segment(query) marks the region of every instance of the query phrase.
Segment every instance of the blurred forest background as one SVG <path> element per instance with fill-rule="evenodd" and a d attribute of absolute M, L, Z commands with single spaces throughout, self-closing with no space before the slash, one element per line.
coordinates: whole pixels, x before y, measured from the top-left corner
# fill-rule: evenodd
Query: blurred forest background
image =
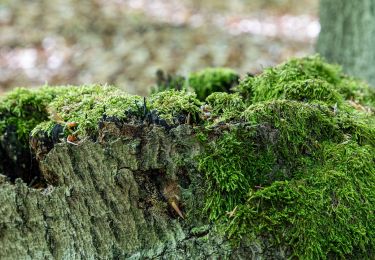
<path fill-rule="evenodd" d="M 113 84 L 135 94 L 147 95 L 155 80 L 155 73 L 159 68 L 169 73 L 185 74 L 209 66 L 224 66 L 232 68 L 242 74 L 259 72 L 264 68 L 281 62 L 292 56 L 301 56 L 312 53 L 320 28 L 318 17 L 318 0 L 204 0 L 86 0 L 82 1 L 68 0 L 0 0 L 0 93 L 17 86 L 31 87 L 46 84 L 55 85 L 101 83 Z"/>

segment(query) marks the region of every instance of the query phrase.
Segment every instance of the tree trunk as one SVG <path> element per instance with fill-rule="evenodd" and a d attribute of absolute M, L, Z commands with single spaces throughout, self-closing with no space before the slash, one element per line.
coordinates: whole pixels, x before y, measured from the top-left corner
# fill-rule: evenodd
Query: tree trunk
<path fill-rule="evenodd" d="M 327 58 L 328 61 L 337 63 L 342 65 L 345 72 L 356 76 L 368 81 L 371 85 L 375 86 L 375 49 L 374 45 L 375 39 L 375 2 L 371 0 L 350 1 L 348 0 L 320 0 L 320 21 L 322 27 L 317 46 L 317 51 Z"/>
<path fill-rule="evenodd" d="M 242 259 L 278 256 L 283 256 L 282 250 L 269 249 L 261 242 L 248 242 L 233 250 L 230 244 L 221 233 L 217 233 L 214 227 L 198 216 L 191 216 L 190 209 L 202 208 L 199 187 L 203 181 L 196 168 L 193 158 L 202 149 L 194 137 L 192 127 L 184 125 L 169 130 L 153 125 L 124 125 L 120 127 L 108 122 L 100 131 L 99 143 L 87 140 L 78 145 L 66 144 L 59 144 L 46 154 L 39 164 L 44 177 L 53 184 L 46 189 L 35 189 L 28 186 L 18 178 L 15 183 L 8 182 L 3 174 L 0 180 L 0 259 L 7 259 L 137 259 L 153 258 L 170 259 L 204 259 L 217 257 Z M 182 187 L 180 193 L 183 203 L 179 206 L 186 219 L 181 218 L 168 203 L 163 190 L 174 181 Z"/>

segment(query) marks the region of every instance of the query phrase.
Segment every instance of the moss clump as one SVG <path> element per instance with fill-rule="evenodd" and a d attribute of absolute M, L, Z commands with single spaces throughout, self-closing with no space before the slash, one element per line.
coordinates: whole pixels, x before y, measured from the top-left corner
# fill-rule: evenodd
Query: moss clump
<path fill-rule="evenodd" d="M 51 130 L 53 124 L 65 124 L 74 121 L 77 125 L 74 130 L 75 135 L 82 137 L 97 132 L 99 120 L 105 115 L 109 117 L 116 117 L 122 119 L 126 117 L 126 111 L 138 111 L 142 104 L 142 98 L 138 96 L 131 96 L 113 87 L 93 85 L 78 87 L 73 86 L 51 87 L 46 86 L 36 90 L 30 90 L 22 88 L 16 89 L 8 94 L 3 100 L 0 107 L 1 118 L 0 123 L 0 131 L 3 135 L 7 127 L 13 127 L 20 141 L 27 147 L 30 133 L 36 133 L 37 130 L 46 131 Z M 43 122 L 35 130 L 34 127 Z"/>
<path fill-rule="evenodd" d="M 5 96 L 0 103 L 0 134 L 4 134 L 7 128 L 12 127 L 17 134 L 17 138 L 24 144 L 27 144 L 29 135 L 32 129 L 39 123 L 49 118 L 48 117 L 47 106 L 59 93 L 60 90 L 48 87 L 44 87 L 43 91 L 37 90 L 32 90 L 24 88 L 16 88 Z"/>
<path fill-rule="evenodd" d="M 238 84 L 239 77 L 237 73 L 231 69 L 223 68 L 208 68 L 201 71 L 195 73 L 191 73 L 188 78 L 188 86 L 196 93 L 199 100 L 204 101 L 207 96 L 214 92 L 228 92 L 233 87 Z"/>
<path fill-rule="evenodd" d="M 208 106 L 207 110 L 210 114 L 209 116 L 214 118 L 216 117 L 220 117 L 220 120 L 225 121 L 231 120 L 237 118 L 238 116 L 246 107 L 241 97 L 238 93 L 232 94 L 227 93 L 223 92 L 215 92 L 210 95 L 206 98 L 206 102 Z"/>
<path fill-rule="evenodd" d="M 287 244 L 292 250 L 292 255 L 304 259 L 350 258 L 354 257 L 364 259 L 374 257 L 375 239 L 375 219 L 374 212 L 375 195 L 373 188 L 375 184 L 375 151 L 373 147 L 367 146 L 361 146 L 352 142 L 344 144 L 323 143 L 319 156 L 311 166 L 302 171 L 297 171 L 298 176 L 290 180 L 277 181 L 259 190 L 250 190 L 246 201 L 237 207 L 236 215 L 229 222 L 228 232 L 233 236 L 238 237 L 249 235 L 267 234 L 283 244 Z"/>
<path fill-rule="evenodd" d="M 75 122 L 76 126 L 70 130 L 70 134 L 74 134 L 78 138 L 82 138 L 86 136 L 96 137 L 99 127 L 99 120 L 104 117 L 114 117 L 120 120 L 125 120 L 130 112 L 137 115 L 141 113 L 143 103 L 143 99 L 140 97 L 127 94 L 114 87 L 108 86 L 93 85 L 91 86 L 85 86 L 77 87 L 71 86 L 67 87 L 63 87 L 64 91 L 51 102 L 48 105 L 50 113 L 50 120 L 56 123 L 63 124 Z M 46 123 L 43 125 L 48 127 L 44 130 L 50 130 L 50 124 Z M 42 127 L 38 127 L 38 129 L 43 129 Z"/>
<path fill-rule="evenodd" d="M 343 97 L 346 100 L 354 102 L 354 104 L 358 104 L 374 109 L 375 105 L 375 88 L 370 87 L 364 82 L 360 80 L 350 77 L 346 75 L 342 75 L 342 80 L 338 85 L 338 89 L 340 93 Z"/>
<path fill-rule="evenodd" d="M 186 78 L 182 76 L 178 75 L 165 75 L 163 71 L 158 70 L 156 74 L 156 86 L 153 87 L 151 93 L 153 94 L 164 91 L 169 90 L 175 90 L 179 91 L 183 90 L 196 93 L 197 98 L 201 101 L 204 101 L 211 93 L 218 92 L 229 92 L 231 88 L 237 85 L 239 81 L 239 75 L 234 71 L 230 69 L 226 68 L 207 68 L 200 71 L 189 74 Z"/>
<path fill-rule="evenodd" d="M 54 87 L 43 87 L 37 90 L 17 89 L 6 96 L 1 105 L 0 110 L 2 118 L 0 122 L 0 131 L 4 132 L 7 127 L 14 126 L 19 137 L 26 146 L 30 132 L 33 136 L 38 132 L 45 132 L 50 133 L 54 125 L 59 124 L 65 127 L 65 136 L 72 134 L 79 138 L 83 138 L 87 136 L 94 137 L 98 134 L 99 122 L 102 118 L 116 118 L 117 121 L 123 121 L 134 117 L 141 121 L 151 117 L 156 116 L 161 118 L 172 124 L 177 120 L 179 124 L 181 117 L 187 118 L 189 115 L 194 122 L 199 120 L 201 102 L 197 100 L 195 94 L 172 90 L 159 93 L 153 95 L 148 99 L 133 95 L 129 95 L 114 87 L 110 86 L 91 85 L 78 87 L 72 86 Z"/>
<path fill-rule="evenodd" d="M 176 122 L 183 123 L 187 123 L 189 121 L 188 117 L 190 117 L 190 121 L 191 123 L 199 121 L 200 107 L 202 104 L 196 97 L 196 93 L 188 93 L 184 91 L 169 90 L 162 92 L 156 93 L 150 96 L 149 101 L 149 109 L 156 111 L 159 117 L 167 121 L 168 124 L 173 124 Z"/>
<path fill-rule="evenodd" d="M 236 89 L 245 99 L 247 103 L 254 103 L 262 101 L 277 99 L 285 99 L 301 101 L 305 102 L 320 101 L 330 104 L 341 103 L 345 100 L 351 100 L 365 106 L 373 106 L 375 98 L 374 91 L 368 87 L 365 83 L 354 79 L 342 73 L 341 67 L 325 63 L 324 59 L 319 56 L 313 56 L 300 59 L 293 59 L 281 65 L 267 69 L 261 74 L 255 77 L 248 77 L 243 80 Z"/>
<path fill-rule="evenodd" d="M 313 163 L 311 158 L 318 145 L 324 141 L 331 140 L 342 141 L 345 137 L 332 120 L 333 114 L 328 108 L 293 101 L 277 100 L 250 106 L 246 111 L 242 113 L 243 125 L 232 129 L 228 132 L 224 132 L 222 137 L 208 144 L 206 148 L 206 154 L 200 162 L 200 169 L 205 172 L 209 182 L 209 193 L 207 205 L 211 215 L 211 219 L 216 219 L 232 209 L 241 202 L 245 203 L 248 192 L 258 186 L 268 185 L 275 181 L 293 178 L 295 171 L 306 168 Z"/>
<path fill-rule="evenodd" d="M 220 135 L 207 133 L 205 141 L 206 152 L 200 156 L 200 170 L 206 174 L 206 211 L 211 219 L 217 223 L 237 242 L 243 237 L 254 238 L 266 237 L 274 245 L 290 249 L 291 255 L 304 259 L 311 259 L 343 257 L 373 258 L 375 250 L 375 218 L 373 214 L 375 207 L 375 122 L 372 91 L 367 85 L 342 75 L 339 67 L 327 64 L 317 56 L 300 59 L 294 59 L 280 66 L 267 70 L 257 77 L 245 79 L 237 89 L 246 102 L 252 103 L 247 109 L 237 109 L 237 116 L 230 117 L 233 124 Z M 218 117 L 226 118 L 224 106 L 218 105 Z"/>
<path fill-rule="evenodd" d="M 333 105 L 342 102 L 342 97 L 336 90 L 334 85 L 330 84 L 326 81 L 319 79 L 308 79 L 304 80 L 297 80 L 284 85 L 276 85 L 271 91 L 264 93 L 263 100 L 282 99 L 294 100 L 298 101 L 305 102 L 321 101 Z"/>

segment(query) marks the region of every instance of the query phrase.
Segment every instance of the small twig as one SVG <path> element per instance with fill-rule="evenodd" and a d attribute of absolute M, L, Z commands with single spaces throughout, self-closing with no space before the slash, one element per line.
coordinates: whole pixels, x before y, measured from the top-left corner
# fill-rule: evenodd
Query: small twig
<path fill-rule="evenodd" d="M 78 146 L 78 144 L 70 141 L 68 140 L 67 139 L 67 143 Z"/>

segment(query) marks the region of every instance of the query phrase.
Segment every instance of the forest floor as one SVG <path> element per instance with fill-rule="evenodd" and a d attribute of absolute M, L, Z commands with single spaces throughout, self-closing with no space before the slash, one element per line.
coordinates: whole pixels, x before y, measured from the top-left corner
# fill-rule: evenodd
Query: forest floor
<path fill-rule="evenodd" d="M 190 0 L 157 0 L 153 1 L 139 0 L 94 0 L 82 2 L 57 0 L 49 1 L 4 0 L 0 5 L 0 93 L 17 86 L 31 87 L 45 84 L 56 85 L 100 83 L 114 84 L 132 93 L 147 95 L 155 79 L 156 70 L 161 69 L 171 73 L 185 74 L 209 66 L 225 66 L 233 68 L 242 74 L 259 72 L 265 68 L 281 62 L 292 56 L 302 56 L 311 53 L 320 28 L 317 16 L 317 0 L 278 0 L 256 1 L 242 0 L 226 1 L 210 0 L 206 1 Z"/>

